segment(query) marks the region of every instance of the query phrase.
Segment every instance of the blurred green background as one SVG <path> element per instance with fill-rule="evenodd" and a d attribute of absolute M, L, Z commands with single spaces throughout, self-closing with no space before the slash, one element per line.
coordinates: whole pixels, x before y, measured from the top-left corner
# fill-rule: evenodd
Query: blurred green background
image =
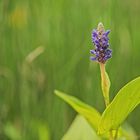
<path fill-rule="evenodd" d="M 54 0 L 1 0 L 0 3 L 0 140 L 60 140 L 74 118 L 76 114 L 72 109 L 57 97 L 54 94 L 54 88 L 75 96 L 95 107 L 101 112 L 104 110 L 104 104 L 100 86 L 100 74 L 98 64 L 90 61 L 89 59 L 90 55 L 89 50 L 93 48 L 93 45 L 91 41 L 91 34 L 93 27 L 94 29 L 101 20 L 106 28 L 111 30 L 110 37 L 110 42 L 113 52 L 113 56 L 107 64 L 107 69 L 112 83 L 111 92 L 111 98 L 113 98 L 119 89 L 129 81 L 140 75 L 140 0 Z M 139 122 L 140 114 L 140 106 L 128 118 L 127 120 L 134 128 L 139 136 L 140 133 L 140 126 Z"/>

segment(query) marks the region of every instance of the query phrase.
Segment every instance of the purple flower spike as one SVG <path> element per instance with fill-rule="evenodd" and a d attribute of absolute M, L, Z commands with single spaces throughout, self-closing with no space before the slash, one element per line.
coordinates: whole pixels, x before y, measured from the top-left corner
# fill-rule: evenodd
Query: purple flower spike
<path fill-rule="evenodd" d="M 111 59 L 112 54 L 112 50 L 108 49 L 109 45 L 109 40 L 108 35 L 110 32 L 110 30 L 105 31 L 104 27 L 102 23 L 99 23 L 97 29 L 94 29 L 92 33 L 92 42 L 94 43 L 95 47 L 95 49 L 94 50 L 90 50 L 90 53 L 96 56 L 90 58 L 91 60 L 96 61 L 97 61 L 104 64 L 110 57 Z"/>

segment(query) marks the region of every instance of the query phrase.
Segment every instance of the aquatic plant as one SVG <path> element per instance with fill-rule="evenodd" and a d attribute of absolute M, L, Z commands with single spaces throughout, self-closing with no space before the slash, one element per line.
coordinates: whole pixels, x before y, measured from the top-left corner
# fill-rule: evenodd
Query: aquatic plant
<path fill-rule="evenodd" d="M 134 135 L 127 130 L 121 126 L 128 116 L 140 102 L 140 77 L 138 77 L 125 85 L 126 86 L 122 87 L 112 101 L 110 101 L 110 95 L 109 97 L 110 87 L 110 83 L 111 83 L 105 67 L 106 67 L 107 60 L 112 57 L 112 51 L 109 47 L 109 38 L 108 36 L 110 32 L 110 30 L 105 31 L 104 27 L 102 23 L 99 23 L 97 29 L 94 29 L 92 33 L 92 41 L 95 46 L 96 47 L 89 52 L 93 55 L 95 55 L 90 57 L 91 61 L 95 61 L 99 64 L 101 73 L 101 85 L 106 108 L 102 114 L 101 114 L 94 108 L 74 97 L 69 95 L 64 94 L 64 93 L 57 90 L 55 90 L 56 95 L 58 96 L 70 105 L 76 111 L 85 118 L 90 125 L 93 131 L 97 134 L 98 138 L 96 136 L 96 139 L 102 140 L 103 139 L 115 140 L 119 139 L 124 138 L 127 140 L 135 140 L 136 138 Z M 91 140 L 87 138 L 86 138 L 85 140 Z M 68 139 L 64 139 L 62 140 L 66 140 Z M 84 131 L 88 131 L 88 128 L 87 130 Z M 77 131 L 79 130 L 74 130 Z"/>

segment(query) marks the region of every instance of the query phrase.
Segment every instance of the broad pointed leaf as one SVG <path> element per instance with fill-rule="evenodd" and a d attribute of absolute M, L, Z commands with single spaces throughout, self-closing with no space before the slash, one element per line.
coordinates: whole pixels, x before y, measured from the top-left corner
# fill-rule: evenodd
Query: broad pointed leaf
<path fill-rule="evenodd" d="M 86 104 L 74 97 L 69 95 L 67 95 L 59 91 L 55 90 L 56 95 L 58 96 L 70 105 L 71 105 L 73 109 L 86 118 L 87 120 L 94 129 L 97 130 L 99 121 L 101 116 L 100 115 L 98 111 L 92 107 Z"/>
<path fill-rule="evenodd" d="M 137 78 L 130 82 L 121 89 L 118 93 L 114 99 L 111 103 L 103 113 L 99 126 L 98 132 L 100 133 L 98 134 L 102 134 L 108 131 L 113 129 L 117 129 L 127 117 L 134 109 L 140 102 L 140 77 Z"/>
<path fill-rule="evenodd" d="M 63 140 L 101 140 L 99 137 L 86 120 L 81 115 L 77 115 L 73 122 L 72 123 L 70 127 L 62 139 Z"/>

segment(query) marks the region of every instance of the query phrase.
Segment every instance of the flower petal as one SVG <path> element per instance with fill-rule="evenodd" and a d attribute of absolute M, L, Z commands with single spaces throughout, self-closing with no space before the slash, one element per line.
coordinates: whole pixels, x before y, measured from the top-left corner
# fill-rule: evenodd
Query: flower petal
<path fill-rule="evenodd" d="M 97 60 L 97 57 L 92 57 L 91 55 L 90 60 L 95 61 Z"/>

